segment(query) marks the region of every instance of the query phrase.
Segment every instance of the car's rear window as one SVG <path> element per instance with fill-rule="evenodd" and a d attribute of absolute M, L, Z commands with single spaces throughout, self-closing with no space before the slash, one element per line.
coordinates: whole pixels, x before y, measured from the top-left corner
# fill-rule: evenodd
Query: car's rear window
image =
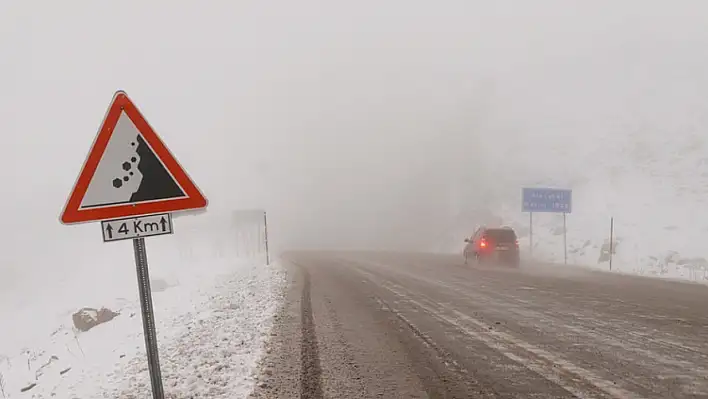
<path fill-rule="evenodd" d="M 488 229 L 485 234 L 487 238 L 495 242 L 507 243 L 511 243 L 515 242 L 517 238 L 515 232 L 510 229 Z"/>

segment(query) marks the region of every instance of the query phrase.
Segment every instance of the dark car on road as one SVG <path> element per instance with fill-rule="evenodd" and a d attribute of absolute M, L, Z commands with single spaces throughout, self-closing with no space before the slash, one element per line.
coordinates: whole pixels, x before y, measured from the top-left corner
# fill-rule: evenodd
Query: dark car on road
<path fill-rule="evenodd" d="M 493 228 L 481 227 L 469 238 L 465 238 L 466 245 L 463 253 L 466 265 L 470 260 L 477 263 L 485 263 L 490 262 L 514 266 L 518 266 L 520 262 L 520 255 L 518 238 L 514 230 L 509 227 L 499 227 Z"/>

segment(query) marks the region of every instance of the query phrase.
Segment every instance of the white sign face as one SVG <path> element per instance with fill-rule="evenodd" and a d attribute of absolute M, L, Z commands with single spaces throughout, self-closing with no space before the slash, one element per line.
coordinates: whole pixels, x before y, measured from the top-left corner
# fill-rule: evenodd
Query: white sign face
<path fill-rule="evenodd" d="M 145 237 L 173 234 L 173 227 L 170 213 L 160 214 L 103 221 L 101 223 L 104 242 L 108 242 Z"/>

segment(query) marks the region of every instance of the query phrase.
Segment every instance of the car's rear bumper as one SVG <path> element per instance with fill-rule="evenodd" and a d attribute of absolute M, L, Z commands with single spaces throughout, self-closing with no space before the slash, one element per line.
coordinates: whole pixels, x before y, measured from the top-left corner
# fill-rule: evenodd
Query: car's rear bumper
<path fill-rule="evenodd" d="M 510 252 L 495 251 L 484 254 L 481 254 L 482 257 L 490 261 L 508 264 L 518 264 L 520 261 L 520 255 L 517 251 Z"/>

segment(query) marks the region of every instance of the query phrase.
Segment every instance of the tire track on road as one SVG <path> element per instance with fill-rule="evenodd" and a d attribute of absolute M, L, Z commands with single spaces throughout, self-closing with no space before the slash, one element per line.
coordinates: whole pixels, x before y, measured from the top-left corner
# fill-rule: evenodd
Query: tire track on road
<path fill-rule="evenodd" d="M 311 295 L 311 284 L 309 272 L 300 265 L 296 265 L 302 270 L 304 282 L 301 301 L 301 331 L 302 335 L 301 354 L 301 376 L 300 395 L 301 399 L 323 399 L 323 394 L 322 383 L 321 379 L 322 373 L 313 315 Z"/>

